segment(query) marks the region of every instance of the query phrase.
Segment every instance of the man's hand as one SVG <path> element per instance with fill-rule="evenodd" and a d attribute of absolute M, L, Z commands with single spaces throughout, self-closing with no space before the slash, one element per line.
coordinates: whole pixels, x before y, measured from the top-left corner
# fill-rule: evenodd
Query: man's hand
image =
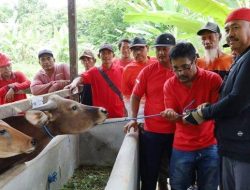
<path fill-rule="evenodd" d="M 196 109 L 187 113 L 188 114 L 184 115 L 182 119 L 183 119 L 183 122 L 189 124 L 194 125 L 198 125 L 204 122 L 205 118 L 204 120 L 203 115 L 201 109 L 200 107 L 200 109 Z"/>
<path fill-rule="evenodd" d="M 68 89 L 72 92 L 76 91 L 77 90 L 77 86 L 82 82 L 81 77 L 77 77 L 79 78 L 74 79 L 71 84 L 68 85 L 64 87 L 64 89 Z"/>
<path fill-rule="evenodd" d="M 203 103 L 197 106 L 197 109 L 202 109 L 210 105 L 210 103 L 206 102 L 207 103 Z"/>
<path fill-rule="evenodd" d="M 179 119 L 180 119 L 180 115 L 173 110 L 174 109 L 167 108 L 167 109 L 162 112 L 161 111 L 161 116 L 171 121 L 175 121 Z"/>
<path fill-rule="evenodd" d="M 55 81 L 56 85 L 57 83 L 61 89 L 65 87 L 65 86 L 70 84 L 70 81 L 68 80 L 59 80 Z"/>
<path fill-rule="evenodd" d="M 136 132 L 138 128 L 138 124 L 136 120 L 132 120 L 128 122 L 124 127 L 124 133 L 126 133 L 130 132 L 130 129 L 133 128 L 134 128 L 135 133 Z"/>
<path fill-rule="evenodd" d="M 9 89 L 5 96 L 5 102 L 13 102 L 14 100 L 14 95 L 15 93 L 13 88 L 9 88 Z"/>

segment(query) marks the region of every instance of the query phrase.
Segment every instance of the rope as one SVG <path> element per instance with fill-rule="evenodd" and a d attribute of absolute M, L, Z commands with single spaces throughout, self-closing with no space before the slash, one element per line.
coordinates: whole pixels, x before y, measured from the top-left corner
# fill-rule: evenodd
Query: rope
<path fill-rule="evenodd" d="M 45 125 L 42 126 L 42 127 L 44 130 L 47 135 L 48 133 L 48 135 L 52 140 L 54 137 L 52 134 L 49 130 L 47 126 Z"/>
<path fill-rule="evenodd" d="M 109 124 L 122 122 L 134 120 L 148 118 L 154 117 L 158 117 L 162 115 L 160 114 L 151 114 L 153 115 L 141 116 L 140 116 L 136 118 L 132 118 L 126 117 L 125 119 L 117 121 L 110 121 L 102 123 L 103 124 Z"/>

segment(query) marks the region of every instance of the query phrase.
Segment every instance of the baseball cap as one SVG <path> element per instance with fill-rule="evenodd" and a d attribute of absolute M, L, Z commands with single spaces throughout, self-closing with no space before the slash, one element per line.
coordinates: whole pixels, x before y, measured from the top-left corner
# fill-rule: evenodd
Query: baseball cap
<path fill-rule="evenodd" d="M 95 58 L 95 57 L 92 51 L 90 50 L 84 50 L 79 59 L 81 59 L 85 57 L 94 58 Z"/>
<path fill-rule="evenodd" d="M 140 46 L 144 47 L 147 46 L 146 40 L 144 38 L 136 37 L 135 37 L 132 42 L 130 46 L 130 48 L 131 48 L 135 47 Z"/>
<path fill-rule="evenodd" d="M 203 35 L 201 34 L 205 31 L 210 31 L 215 33 L 219 33 L 220 35 L 220 30 L 218 25 L 214 23 L 210 22 L 207 22 L 207 24 L 197 32 L 197 35 Z"/>
<path fill-rule="evenodd" d="M 11 62 L 7 55 L 3 54 L 5 53 L 0 53 L 0 67 L 3 67 L 11 65 Z"/>
<path fill-rule="evenodd" d="M 99 49 L 99 54 L 102 50 L 107 49 L 111 51 L 114 52 L 113 48 L 111 44 L 105 44 L 101 45 L 101 47 Z"/>
<path fill-rule="evenodd" d="M 45 54 L 51 55 L 53 58 L 53 54 L 52 51 L 47 49 L 42 49 L 44 50 L 40 50 L 38 54 L 38 58 L 39 58 Z"/>
<path fill-rule="evenodd" d="M 160 35 L 159 35 L 156 39 L 154 47 L 165 46 L 174 46 L 176 43 L 175 38 L 172 34 L 168 33 L 164 33 Z"/>

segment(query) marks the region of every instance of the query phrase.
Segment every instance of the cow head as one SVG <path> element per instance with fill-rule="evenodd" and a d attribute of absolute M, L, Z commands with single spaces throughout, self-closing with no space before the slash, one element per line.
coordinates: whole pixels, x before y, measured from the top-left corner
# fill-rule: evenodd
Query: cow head
<path fill-rule="evenodd" d="M 4 121 L 0 120 L 0 158 L 5 158 L 10 157 L 24 153 L 31 153 L 35 148 L 35 141 L 29 136 L 13 128 L 6 123 Z"/>
<path fill-rule="evenodd" d="M 34 109 L 26 112 L 25 117 L 32 125 L 39 126 L 47 125 L 59 134 L 76 134 L 81 133 L 92 127 L 97 124 L 102 123 L 107 117 L 107 112 L 104 108 L 88 106 L 79 103 L 75 101 L 69 99 L 65 99 L 57 95 L 51 95 L 48 100 L 48 102 L 40 107 Z"/>

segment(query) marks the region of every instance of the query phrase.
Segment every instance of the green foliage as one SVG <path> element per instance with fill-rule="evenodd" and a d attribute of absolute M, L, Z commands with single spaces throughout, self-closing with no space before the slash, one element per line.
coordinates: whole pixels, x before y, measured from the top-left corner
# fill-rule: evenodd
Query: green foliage
<path fill-rule="evenodd" d="M 111 168 L 109 167 L 100 167 L 92 166 L 94 167 L 89 167 L 83 166 L 85 167 L 80 167 L 80 168 L 76 170 L 73 176 L 68 182 L 62 189 L 63 190 L 77 190 L 75 189 L 84 190 L 103 190 L 105 187 L 109 177 L 111 170 Z"/>

